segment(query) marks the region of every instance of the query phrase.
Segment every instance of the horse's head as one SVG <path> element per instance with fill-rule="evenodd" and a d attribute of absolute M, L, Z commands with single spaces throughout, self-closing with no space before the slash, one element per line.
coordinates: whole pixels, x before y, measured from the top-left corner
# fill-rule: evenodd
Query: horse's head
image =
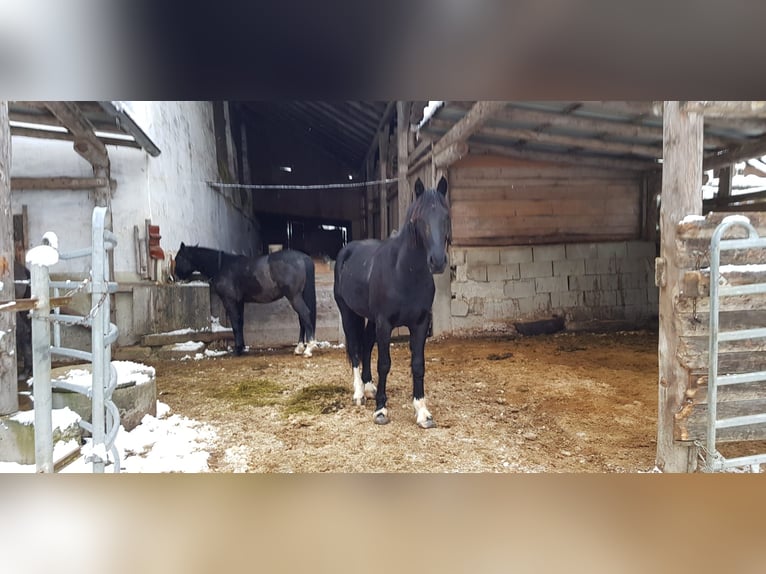
<path fill-rule="evenodd" d="M 447 247 L 450 237 L 450 213 L 446 198 L 447 188 L 447 181 L 443 176 L 439 181 L 436 189 L 425 190 L 424 186 L 420 179 L 417 180 L 414 187 L 416 199 L 409 211 L 409 220 L 413 225 L 413 229 L 418 242 L 425 248 L 429 270 L 433 273 L 441 273 L 445 270 L 447 263 Z"/>
<path fill-rule="evenodd" d="M 180 247 L 174 258 L 173 271 L 173 275 L 176 280 L 187 280 L 193 273 L 196 269 L 193 264 L 190 257 L 190 248 L 186 246 L 182 241 Z"/>

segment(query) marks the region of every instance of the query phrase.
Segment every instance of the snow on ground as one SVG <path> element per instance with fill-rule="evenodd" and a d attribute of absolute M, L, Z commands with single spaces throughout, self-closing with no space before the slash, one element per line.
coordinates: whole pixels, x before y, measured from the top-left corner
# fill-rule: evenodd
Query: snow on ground
<path fill-rule="evenodd" d="M 121 427 L 116 439 L 116 445 L 120 454 L 121 473 L 197 473 L 209 471 L 208 462 L 209 452 L 215 445 L 218 439 L 217 432 L 212 426 L 172 413 L 167 405 L 159 401 L 157 405 L 157 416 L 145 415 L 141 423 L 130 432 Z M 23 465 L 12 463 L 0 462 L 0 473 L 35 473 L 35 465 Z M 82 457 L 63 469 L 61 473 L 92 473 L 92 466 Z M 54 449 L 54 461 L 77 446 L 76 445 L 73 441 L 69 443 L 58 443 Z M 90 441 L 86 438 L 86 443 L 81 450 L 87 453 Z M 105 472 L 113 472 L 113 466 L 109 465 Z"/>
<path fill-rule="evenodd" d="M 214 427 L 172 413 L 167 405 L 158 401 L 156 410 L 157 416 L 145 415 L 139 425 L 129 432 L 121 426 L 115 441 L 120 457 L 121 472 L 134 473 L 157 473 L 172 472 L 191 473 L 208 472 L 209 451 L 217 444 L 218 436 Z M 139 385 L 147 383 L 153 379 L 155 372 L 153 367 L 129 361 L 112 361 L 120 383 L 132 381 Z M 53 428 L 65 429 L 79 424 L 80 416 L 68 408 L 52 410 Z M 91 373 L 84 369 L 71 369 L 66 376 L 66 383 L 88 389 L 91 384 Z M 36 465 L 22 465 L 14 463 L 0 462 L 0 473 L 35 473 Z M 74 440 L 67 443 L 60 441 L 54 445 L 54 462 L 77 449 L 77 444 Z M 92 473 L 92 466 L 81 457 L 61 471 L 67 473 Z M 11 419 L 22 424 L 34 424 L 34 410 L 17 412 Z M 80 452 L 87 455 L 92 449 L 90 438 L 85 440 Z M 107 472 L 113 471 L 114 466 L 108 466 Z"/>
<path fill-rule="evenodd" d="M 210 328 L 200 329 L 184 328 L 166 332 L 158 333 L 160 335 L 184 335 L 202 332 L 232 332 L 232 328 L 222 326 L 218 317 L 210 316 Z"/>

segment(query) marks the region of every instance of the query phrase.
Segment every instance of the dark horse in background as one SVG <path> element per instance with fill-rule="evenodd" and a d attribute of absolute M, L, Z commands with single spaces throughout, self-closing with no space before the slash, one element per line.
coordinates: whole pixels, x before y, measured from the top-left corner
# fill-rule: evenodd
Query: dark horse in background
<path fill-rule="evenodd" d="M 16 321 L 16 340 L 18 372 L 19 378 L 26 379 L 32 376 L 33 365 L 32 352 L 32 348 L 31 319 L 28 311 L 17 312 Z M 30 281 L 30 270 L 17 260 L 14 265 L 14 281 Z M 28 283 L 25 284 L 15 283 L 15 299 L 27 299 L 31 297 L 31 289 Z"/>
<path fill-rule="evenodd" d="M 339 252 L 335 269 L 334 296 L 341 314 L 348 356 L 353 368 L 354 403 L 361 406 L 367 398 L 376 397 L 376 407 L 373 417 L 374 423 L 385 424 L 389 422 L 387 409 L 386 382 L 391 363 L 389 348 L 392 329 L 399 326 L 408 326 L 413 384 L 413 403 L 417 424 L 424 429 L 434 427 L 432 415 L 426 407 L 424 388 L 425 359 L 424 352 L 435 288 L 432 274 L 444 272 L 447 264 L 447 247 L 450 231 L 449 209 L 446 198 L 447 182 L 442 176 L 436 189 L 425 190 L 419 178 L 415 185 L 416 200 L 410 207 L 398 233 L 382 241 L 371 239 L 350 242 Z M 378 386 L 373 385 L 371 371 L 371 351 L 376 342 L 378 346 Z"/>
<path fill-rule="evenodd" d="M 230 254 L 208 248 L 186 245 L 182 242 L 175 259 L 174 276 L 181 280 L 189 279 L 195 271 L 208 278 L 212 287 L 223 303 L 235 336 L 234 354 L 241 355 L 244 350 L 244 303 L 269 303 L 285 297 L 298 315 L 300 326 L 299 341 L 294 353 L 310 357 L 315 348 L 316 310 L 315 272 L 313 261 L 309 256 L 299 251 L 285 250 L 257 257 L 249 257 Z"/>

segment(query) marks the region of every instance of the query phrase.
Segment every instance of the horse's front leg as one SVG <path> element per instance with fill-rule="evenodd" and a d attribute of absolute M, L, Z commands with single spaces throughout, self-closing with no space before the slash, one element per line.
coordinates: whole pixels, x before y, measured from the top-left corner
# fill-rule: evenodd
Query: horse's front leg
<path fill-rule="evenodd" d="M 376 339 L 378 347 L 378 359 L 377 363 L 378 377 L 378 386 L 376 394 L 376 409 L 373 415 L 375 424 L 387 424 L 389 421 L 387 407 L 386 383 L 391 364 L 390 353 L 390 343 L 392 327 L 388 321 L 380 318 L 376 320 Z"/>
<path fill-rule="evenodd" d="M 425 359 L 424 355 L 425 343 L 429 326 L 428 317 L 426 320 L 410 327 L 410 339 L 411 367 L 413 382 L 413 406 L 416 416 L 416 423 L 422 428 L 431 428 L 435 426 L 432 415 L 427 409 L 424 390 Z"/>
<path fill-rule="evenodd" d="M 372 320 L 368 320 L 364 331 L 361 353 L 362 367 L 362 372 L 363 390 L 365 399 L 372 399 L 376 397 L 377 387 L 372 381 L 371 364 L 371 355 L 376 339 L 376 323 Z"/>

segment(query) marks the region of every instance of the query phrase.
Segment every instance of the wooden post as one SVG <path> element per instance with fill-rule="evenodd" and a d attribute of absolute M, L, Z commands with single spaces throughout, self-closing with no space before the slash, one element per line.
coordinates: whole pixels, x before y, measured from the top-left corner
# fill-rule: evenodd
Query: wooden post
<path fill-rule="evenodd" d="M 380 225 L 380 239 L 386 239 L 389 233 L 388 224 L 388 211 L 387 184 L 382 182 L 379 186 L 379 195 L 380 209 L 379 213 Z M 388 154 L 388 147 L 389 131 L 386 126 L 379 134 L 379 170 L 380 180 L 387 180 Z"/>
<path fill-rule="evenodd" d="M 365 238 L 374 238 L 373 210 L 374 204 L 374 189 L 370 184 L 364 187 L 365 209 L 366 221 Z M 374 169 L 374 156 L 368 156 L 366 163 L 366 167 L 365 171 L 366 175 L 366 181 L 370 181 L 373 179 Z"/>
<path fill-rule="evenodd" d="M 408 209 L 412 201 L 411 192 L 408 182 L 407 176 L 409 164 L 408 165 L 409 147 L 409 132 L 410 102 L 397 101 L 397 144 L 398 158 L 397 162 L 398 170 L 398 226 L 400 230 L 405 223 L 406 215 Z"/>
<path fill-rule="evenodd" d="M 732 186 L 732 180 L 734 169 L 733 164 L 720 168 L 719 177 L 719 183 L 715 202 L 718 207 L 727 205 L 731 196 Z"/>
<path fill-rule="evenodd" d="M 10 195 L 11 139 L 7 101 L 0 101 L 0 300 L 15 300 L 14 277 L 13 269 L 14 261 L 13 220 Z M 18 410 L 17 378 L 15 329 L 16 323 L 16 314 L 12 312 L 0 312 L 0 415 L 12 414 Z"/>
<path fill-rule="evenodd" d="M 703 117 L 699 114 L 681 112 L 679 101 L 668 101 L 664 103 L 663 126 L 663 169 L 660 220 L 661 242 L 658 279 L 659 285 L 659 389 L 657 450 L 656 463 L 659 469 L 665 472 L 688 472 L 694 470 L 696 462 L 694 449 L 677 444 L 674 440 L 675 415 L 682 407 L 689 376 L 677 358 L 679 341 L 674 319 L 674 300 L 678 297 L 683 271 L 678 268 L 676 257 L 676 225 L 687 215 L 699 215 L 702 211 L 702 195 Z"/>

